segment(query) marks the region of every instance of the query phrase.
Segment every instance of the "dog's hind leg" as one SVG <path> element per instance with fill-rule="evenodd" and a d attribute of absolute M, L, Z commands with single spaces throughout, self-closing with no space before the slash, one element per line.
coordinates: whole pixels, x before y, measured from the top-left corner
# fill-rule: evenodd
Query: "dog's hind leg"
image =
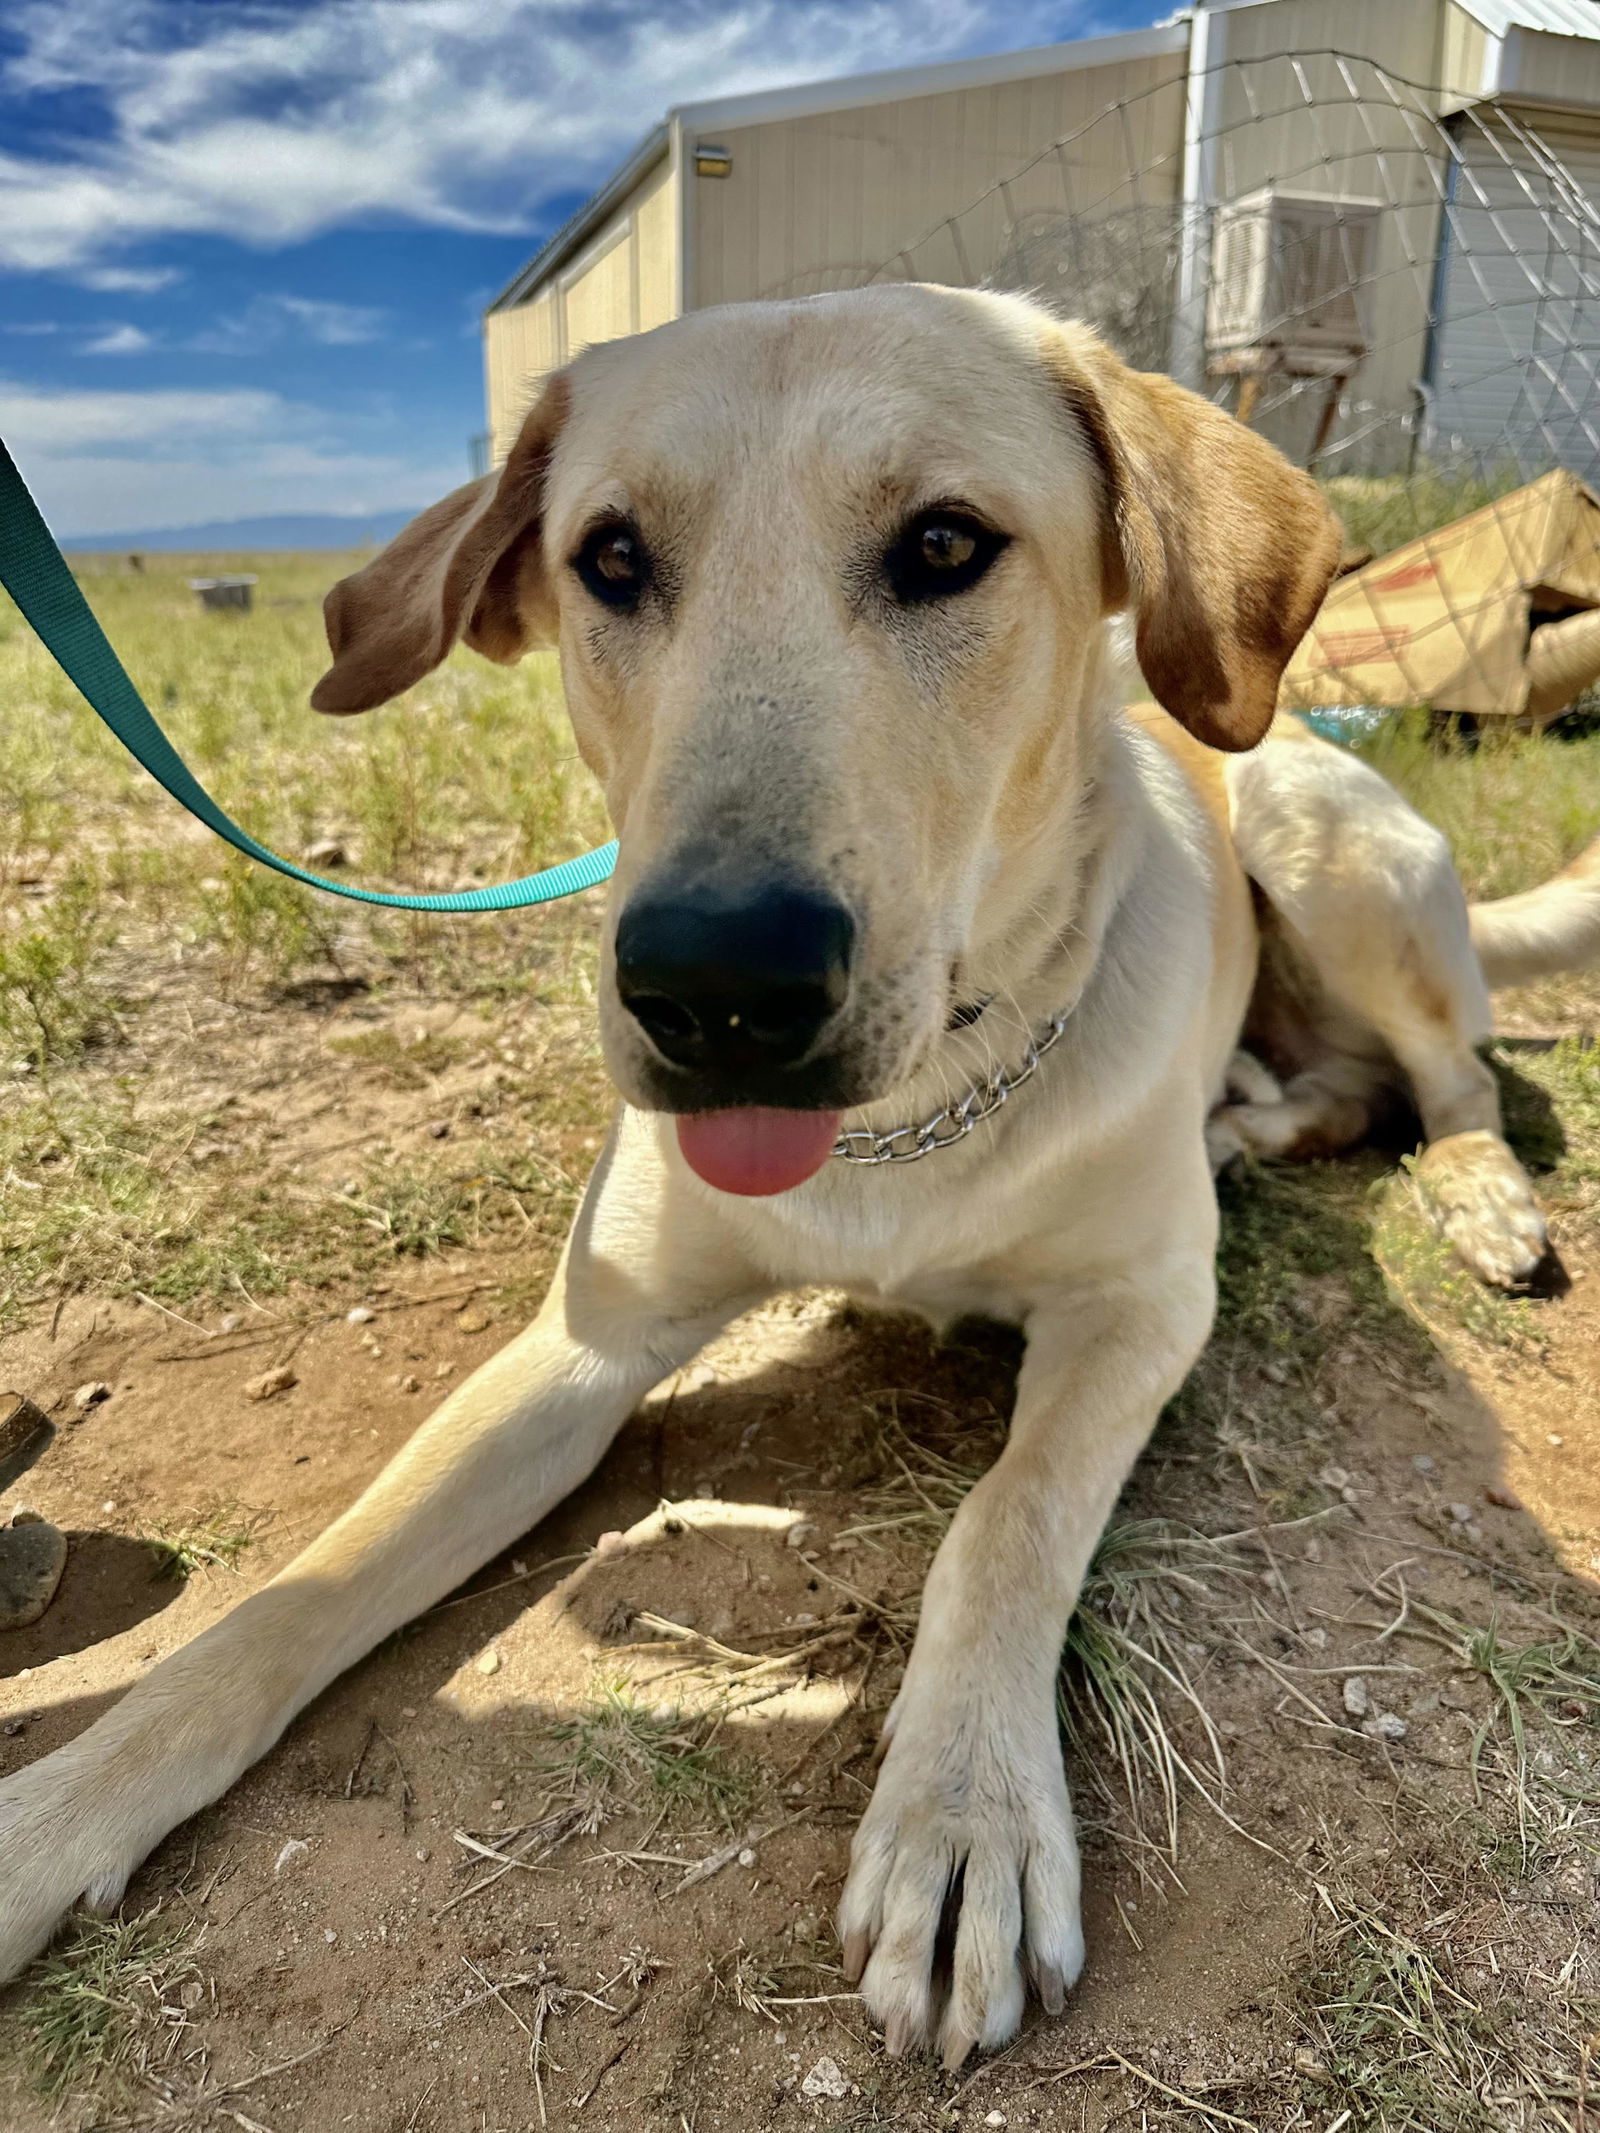
<path fill-rule="evenodd" d="M 1504 1139 L 1497 1082 L 1478 1049 L 1492 1026 L 1487 990 L 1472 942 L 1467 903 L 1444 839 L 1371 769 L 1338 749 L 1299 739 L 1268 744 L 1230 776 L 1239 857 L 1271 906 L 1267 927 L 1287 965 L 1298 964 L 1310 975 L 1320 1052 L 1284 1091 L 1289 1100 L 1315 1086 L 1344 1101 L 1330 1107 L 1333 1144 L 1297 1150 L 1323 1153 L 1361 1138 L 1358 1106 L 1376 1104 L 1403 1076 L 1422 1121 L 1424 1144 L 1413 1174 L 1432 1218 L 1470 1268 L 1498 1287 L 1526 1287 L 1549 1257 L 1545 1224 L 1526 1174 Z M 1212 1126 L 1215 1135 L 1236 1112 L 1222 1112 Z"/>
<path fill-rule="evenodd" d="M 648 1388 L 688 1360 L 757 1290 L 734 1291 L 743 1271 L 690 1211 L 667 1254 L 633 1207 L 622 1207 L 605 1240 L 606 1190 L 592 1184 L 560 1272 L 535 1323 L 452 1394 L 343 1517 L 268 1584 L 145 1677 L 78 1739 L 0 1784 L 0 1976 L 9 1975 L 41 1947 L 79 1897 L 100 1909 L 116 1903 L 138 1863 L 177 1824 L 216 1798 L 276 1740 L 295 1713 L 348 1666 L 530 1528 L 593 1469 L 623 1421 Z"/>

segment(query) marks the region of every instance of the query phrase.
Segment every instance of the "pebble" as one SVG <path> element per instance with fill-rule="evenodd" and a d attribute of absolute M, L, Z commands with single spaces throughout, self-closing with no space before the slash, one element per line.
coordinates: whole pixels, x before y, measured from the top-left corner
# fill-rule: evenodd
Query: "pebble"
<path fill-rule="evenodd" d="M 1393 1712 L 1386 1712 L 1369 1719 L 1363 1727 L 1363 1731 L 1373 1736 L 1396 1742 L 1405 1739 L 1408 1729 L 1405 1721 Z"/>
<path fill-rule="evenodd" d="M 998 2109 L 993 2109 L 985 2116 L 984 2125 L 991 2127 L 1005 2127 L 1008 2123 L 1006 2114 Z"/>
<path fill-rule="evenodd" d="M 487 1313 L 475 1307 L 468 1307 L 458 1314 L 455 1322 L 458 1330 L 465 1335 L 474 1335 L 487 1330 L 489 1323 Z"/>
<path fill-rule="evenodd" d="M 294 1865 L 309 1856 L 309 1844 L 304 1840 L 291 1838 L 285 1842 L 275 1860 L 273 1870 L 275 1874 L 281 1873 L 287 1866 Z"/>
<path fill-rule="evenodd" d="M 849 2095 L 849 2084 L 835 2060 L 828 2056 L 819 2059 L 802 2079 L 801 2088 L 804 2095 L 840 2100 Z"/>
<path fill-rule="evenodd" d="M 1370 1696 L 1365 1678 L 1353 1674 L 1344 1681 L 1342 1692 L 1343 1705 L 1347 1713 L 1354 1718 L 1364 1718 L 1370 1710 Z"/>
<path fill-rule="evenodd" d="M 266 1401 L 294 1387 L 299 1382 L 296 1373 L 287 1365 L 280 1365 L 266 1371 L 246 1382 L 244 1389 L 247 1397 L 254 1401 Z"/>
<path fill-rule="evenodd" d="M 475 1662 L 477 1671 L 482 1675 L 491 1676 L 499 1671 L 502 1661 L 497 1649 L 491 1648 L 482 1653 Z"/>
<path fill-rule="evenodd" d="M 449 1136 L 452 1127 L 448 1120 L 435 1120 L 428 1125 L 427 1130 L 428 1135 L 435 1140 L 441 1140 Z"/>
<path fill-rule="evenodd" d="M 756 1864 L 757 1856 L 756 1852 L 753 1848 L 747 1847 L 739 1851 L 737 1863 L 744 1868 L 750 1868 Z"/>
<path fill-rule="evenodd" d="M 1436 1461 L 1428 1454 L 1419 1454 L 1413 1458 L 1412 1464 L 1415 1471 L 1423 1475 L 1432 1475 L 1436 1470 Z"/>
<path fill-rule="evenodd" d="M 308 864 L 335 867 L 343 866 L 347 860 L 347 852 L 344 843 L 334 836 L 317 840 L 305 848 L 304 859 Z"/>
<path fill-rule="evenodd" d="M 324 1941 L 331 1945 L 336 1943 L 338 1939 L 337 1931 L 331 1928 L 325 1928 L 323 1935 Z"/>
<path fill-rule="evenodd" d="M 1459 1503 L 1452 1503 L 1449 1507 L 1450 1516 L 1453 1522 L 1459 1525 L 1465 1525 L 1471 1522 L 1474 1514 L 1471 1504 Z"/>
<path fill-rule="evenodd" d="M 420 1847 L 415 1850 L 414 1856 L 419 1863 L 428 1863 L 431 1855 L 428 1847 Z"/>
<path fill-rule="evenodd" d="M 224 1314 L 219 1321 L 218 1330 L 219 1334 L 228 1335 L 237 1331 L 242 1323 L 242 1317 L 236 1313 L 230 1312 Z"/>
<path fill-rule="evenodd" d="M 788 1530 L 785 1537 L 785 1544 L 789 1549 L 798 1551 L 810 1545 L 816 1537 L 817 1527 L 813 1521 L 798 1520 Z"/>
<path fill-rule="evenodd" d="M 1493 1506 L 1510 1510 L 1519 1510 L 1523 1508 L 1520 1498 L 1511 1490 L 1498 1486 L 1488 1486 L 1484 1492 L 1486 1501 Z"/>
<path fill-rule="evenodd" d="M 1553 1447 L 1559 1448 L 1563 1446 L 1565 1441 L 1562 1435 L 1555 1433 L 1550 1433 L 1547 1437 L 1547 1443 Z"/>
<path fill-rule="evenodd" d="M 404 1394 L 415 1394 L 421 1390 L 421 1382 L 413 1373 L 407 1373 L 398 1378 L 398 1389 Z"/>
<path fill-rule="evenodd" d="M 364 1325 L 373 1322 L 376 1315 L 373 1310 L 365 1306 L 359 1305 L 350 1309 L 346 1315 L 346 1322 L 353 1325 Z"/>
<path fill-rule="evenodd" d="M 77 1388 L 73 1395 L 73 1404 L 80 1415 L 85 1414 L 112 1396 L 112 1386 L 105 1381 L 88 1381 Z"/>

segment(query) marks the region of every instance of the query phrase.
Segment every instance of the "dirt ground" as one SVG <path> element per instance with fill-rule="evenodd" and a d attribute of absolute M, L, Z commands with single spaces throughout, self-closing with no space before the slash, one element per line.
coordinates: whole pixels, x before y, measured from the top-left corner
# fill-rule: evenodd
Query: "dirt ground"
<path fill-rule="evenodd" d="M 943 1478 L 982 1467 L 1007 1408 L 1015 1347 L 991 1328 L 937 1345 L 918 1327 L 802 1296 L 750 1318 L 643 1407 L 589 1483 L 515 1550 L 335 1684 L 226 1799 L 169 1838 L 135 1880 L 122 1915 L 179 1931 L 178 1955 L 139 1983 L 140 2055 L 122 2079 L 46 2097 L 28 2047 L 0 2071 L 5 2133 L 109 2124 L 381 2133 L 650 2128 L 1545 2126 L 1582 2129 L 1596 2000 L 1594 1734 L 1600 1554 L 1600 1255 L 1588 1214 L 1556 1215 L 1573 1289 L 1490 1329 L 1416 1324 L 1373 1271 L 1363 1208 L 1386 1158 L 1230 1189 L 1224 1327 L 1142 1463 L 1122 1515 L 1152 1540 L 1164 1644 L 1144 1673 L 1182 1773 L 1175 1845 L 1149 1767 L 1134 1805 L 1088 1699 L 1070 1751 L 1085 1836 L 1090 1966 L 1066 2013 L 953 2077 L 886 2058 L 840 1974 L 830 1920 L 908 1637 Z M 440 1387 L 488 1356 L 525 1315 L 555 1235 L 542 1221 L 523 1239 L 495 1232 L 226 1312 L 69 1296 L 0 1343 L 0 1383 L 27 1389 L 61 1424 L 57 1447 L 10 1493 L 70 1531 L 72 1558 L 54 1606 L 0 1653 L 0 1770 L 72 1739 L 124 1686 L 287 1561 L 406 1439 Z M 353 1147 L 402 1152 L 464 1130 L 514 1032 L 480 1013 L 350 991 L 166 1032 L 163 1071 L 229 1082 L 231 1142 L 312 1190 L 335 1190 Z M 209 1508 L 255 1534 L 235 1562 L 159 1578 L 149 1537 Z M 591 1733 L 655 1744 L 614 1779 L 579 1755 Z M 581 1168 L 594 1123 L 568 1114 L 548 1157 Z M 27 2041 L 39 1984 L 9 1994 L 10 2036 Z M 246 1384 L 281 1363 L 295 1382 L 263 1401 Z M 1209 1537 L 1176 1565 L 1161 1554 L 1174 1534 Z M 428 1072 L 391 1071 L 444 1033 Z"/>

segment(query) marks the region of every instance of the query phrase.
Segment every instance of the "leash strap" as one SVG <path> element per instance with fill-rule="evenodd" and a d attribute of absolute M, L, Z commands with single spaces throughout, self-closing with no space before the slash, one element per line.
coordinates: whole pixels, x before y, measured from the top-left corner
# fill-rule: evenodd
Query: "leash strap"
<path fill-rule="evenodd" d="M 613 872 L 617 851 L 614 841 L 541 872 L 508 883 L 448 893 L 411 895 L 363 889 L 321 877 L 272 852 L 235 824 L 197 782 L 142 699 L 99 626 L 4 442 L 0 439 L 0 581 L 48 651 L 116 737 L 174 799 L 240 852 L 307 886 L 368 904 L 445 913 L 496 911 L 540 904 L 598 885 Z"/>

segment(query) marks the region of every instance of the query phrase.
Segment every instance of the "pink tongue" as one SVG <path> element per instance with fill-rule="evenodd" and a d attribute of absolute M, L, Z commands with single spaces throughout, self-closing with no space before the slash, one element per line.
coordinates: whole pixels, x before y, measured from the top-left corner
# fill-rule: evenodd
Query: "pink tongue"
<path fill-rule="evenodd" d="M 840 1113 L 752 1107 L 681 1116 L 677 1122 L 679 1145 L 687 1164 L 703 1181 L 726 1193 L 762 1197 L 791 1190 L 816 1173 L 827 1159 L 837 1139 Z"/>

